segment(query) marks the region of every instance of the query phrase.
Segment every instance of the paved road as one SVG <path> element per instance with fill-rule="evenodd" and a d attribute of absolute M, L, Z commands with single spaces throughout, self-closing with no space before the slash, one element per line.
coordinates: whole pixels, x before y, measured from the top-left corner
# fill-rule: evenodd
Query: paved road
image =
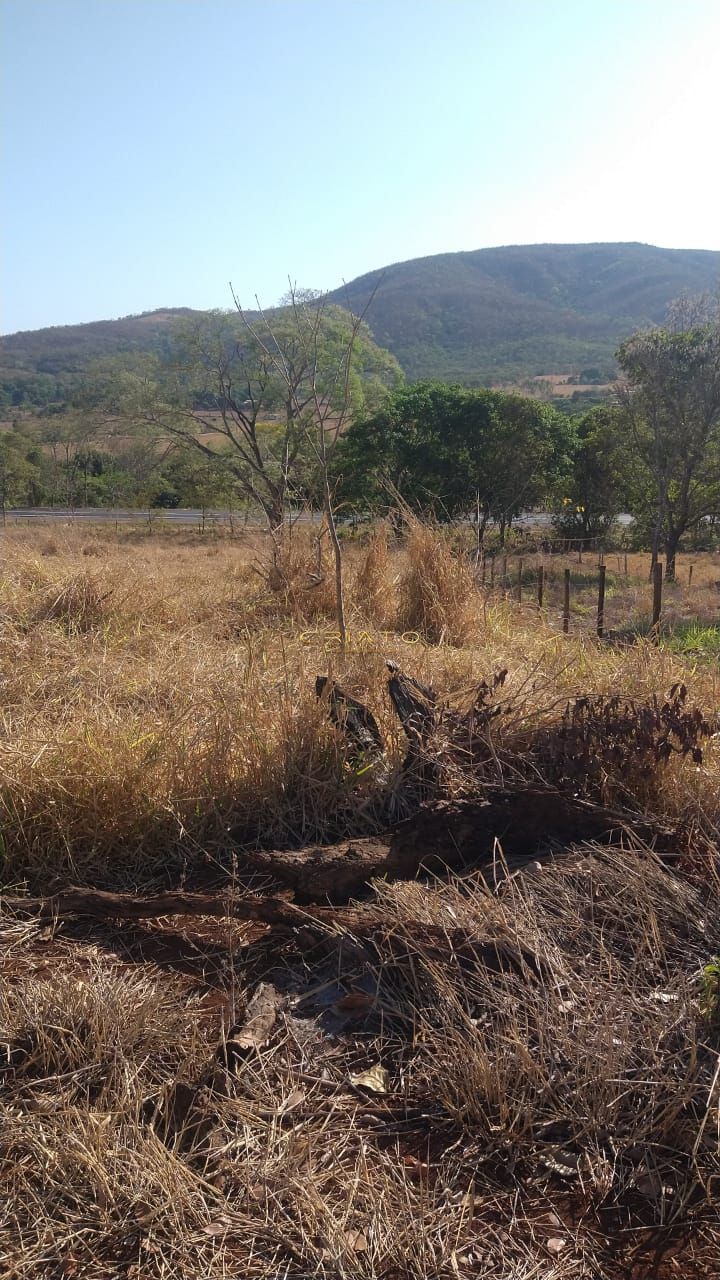
<path fill-rule="evenodd" d="M 90 523 L 142 523 L 150 521 L 171 524 L 198 525 L 212 523 L 229 524 L 232 519 L 237 527 L 242 527 L 246 524 L 264 526 L 265 521 L 258 515 L 248 517 L 220 510 L 202 512 L 198 509 L 154 509 L 150 510 L 94 508 L 74 508 L 10 508 L 6 513 L 7 520 L 22 523 L 53 521 L 63 523 L 83 522 Z M 552 517 L 543 513 L 532 513 L 514 522 L 520 524 L 529 522 L 540 525 L 548 524 Z M 320 521 L 320 513 L 296 512 L 294 518 L 303 522 Z"/>
<path fill-rule="evenodd" d="M 232 518 L 236 526 L 265 524 L 259 516 L 251 517 L 246 521 L 244 515 L 222 511 L 206 511 L 190 509 L 156 509 L 150 510 L 90 508 L 55 508 L 20 508 L 8 510 L 6 514 L 7 521 L 20 523 L 43 522 L 78 523 L 142 523 L 150 521 L 165 524 L 198 525 L 213 523 L 229 524 Z M 308 520 L 304 514 L 301 519 Z"/>
<path fill-rule="evenodd" d="M 90 508 L 69 509 L 57 508 L 19 508 L 6 511 L 6 521 L 21 523 L 48 522 L 73 523 L 147 523 L 150 519 L 154 523 L 201 526 L 211 524 L 229 525 L 233 521 L 236 527 L 265 527 L 265 520 L 257 515 L 248 517 L 220 510 L 202 512 L 198 509 L 154 509 L 150 510 Z M 515 521 L 516 525 L 529 524 L 541 527 L 550 526 L 552 519 L 551 513 L 532 512 Z M 304 523 L 320 521 L 320 513 L 295 513 L 295 519 Z M 631 516 L 620 515 L 617 520 L 622 524 L 631 523 Z"/>

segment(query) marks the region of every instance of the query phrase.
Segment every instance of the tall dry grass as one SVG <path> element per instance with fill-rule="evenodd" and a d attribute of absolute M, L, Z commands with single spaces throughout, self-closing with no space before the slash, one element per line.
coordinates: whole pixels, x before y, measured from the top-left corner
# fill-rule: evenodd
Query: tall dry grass
<path fill-rule="evenodd" d="M 568 696 L 619 691 L 642 700 L 684 678 L 695 701 L 708 712 L 718 708 L 718 670 L 714 664 L 692 662 L 643 641 L 631 646 L 598 645 L 590 634 L 560 635 L 556 619 L 481 592 L 467 563 L 457 559 L 443 536 L 417 527 L 406 546 L 391 548 L 383 541 L 347 552 L 350 642 L 344 657 L 326 613 L 312 614 L 302 594 L 272 593 L 256 570 L 273 568 L 270 547 L 256 534 L 244 541 L 200 539 L 197 535 L 93 537 L 99 553 L 87 569 L 88 530 L 56 532 L 52 556 L 42 554 L 42 540 L 7 530 L 0 588 L 0 820 L 4 880 L 43 886 L 51 876 L 119 885 L 168 879 L 226 857 L 239 839 L 287 846 L 372 829 L 377 818 L 372 775 L 359 779 L 345 761 L 340 743 L 314 696 L 315 677 L 329 672 L 374 709 L 390 746 L 391 764 L 400 762 L 405 749 L 387 701 L 385 659 L 390 658 L 459 707 L 470 705 L 476 685 L 502 666 L 509 670 L 505 694 L 514 701 L 516 729 L 555 719 Z M 669 812 L 714 818 L 720 810 L 720 777 L 716 743 L 709 744 L 702 766 L 675 760 L 664 775 L 662 803 Z M 308 539 L 303 548 L 303 574 L 314 549 Z"/>
<path fill-rule="evenodd" d="M 449 537 L 441 530 L 410 517 L 406 546 L 406 563 L 400 578 L 397 624 L 401 630 L 415 631 L 430 644 L 449 644 L 459 648 L 466 644 L 478 627 L 478 596 L 472 567 L 467 559 L 454 553 Z"/>
<path fill-rule="evenodd" d="M 382 522 L 371 530 L 367 544 L 357 563 L 351 589 L 352 604 L 362 617 L 382 628 L 392 625 L 395 619 L 396 604 L 395 599 L 397 583 L 390 544 L 391 534 L 388 523 Z"/>

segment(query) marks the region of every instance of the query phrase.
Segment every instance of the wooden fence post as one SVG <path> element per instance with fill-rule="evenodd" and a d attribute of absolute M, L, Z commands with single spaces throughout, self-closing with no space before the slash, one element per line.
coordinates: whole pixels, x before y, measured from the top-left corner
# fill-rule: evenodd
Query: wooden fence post
<path fill-rule="evenodd" d="M 693 567 L 692 563 L 689 567 L 688 583 L 688 587 L 692 586 Z"/>
<path fill-rule="evenodd" d="M 628 559 L 627 552 L 625 552 L 624 557 L 624 575 L 627 579 L 628 575 Z"/>
<path fill-rule="evenodd" d="M 504 591 L 507 587 L 508 583 L 507 564 L 508 560 L 507 555 L 504 555 L 502 565 L 502 586 Z"/>
<path fill-rule="evenodd" d="M 662 597 L 663 567 L 662 563 L 659 559 L 655 564 L 653 570 L 653 596 L 652 619 L 652 627 L 656 640 L 658 635 L 662 608 Z"/>
<path fill-rule="evenodd" d="M 541 563 L 538 568 L 537 594 L 538 604 L 538 608 L 542 609 L 543 605 L 544 581 L 544 567 Z"/>
<path fill-rule="evenodd" d="M 598 592 L 597 611 L 597 636 L 602 639 L 604 632 L 604 616 L 605 592 L 606 566 L 603 564 L 599 566 Z"/>
<path fill-rule="evenodd" d="M 518 568 L 517 593 L 518 602 L 522 602 L 522 586 L 523 564 L 522 558 L 519 559 Z"/>
<path fill-rule="evenodd" d="M 570 610 L 570 583 L 571 573 L 569 567 L 564 570 L 564 589 L 563 612 L 563 632 L 567 634 L 569 632 Z"/>

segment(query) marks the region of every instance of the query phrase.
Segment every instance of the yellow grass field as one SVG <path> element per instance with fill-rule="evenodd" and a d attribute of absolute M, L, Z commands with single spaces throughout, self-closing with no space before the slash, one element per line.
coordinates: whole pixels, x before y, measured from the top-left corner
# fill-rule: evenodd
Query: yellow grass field
<path fill-rule="evenodd" d="M 647 557 L 607 558 L 606 641 L 594 637 L 596 558 L 549 561 L 544 611 L 534 605 L 535 557 L 524 556 L 523 603 L 515 601 L 517 557 L 494 591 L 438 531 L 416 526 L 399 546 L 381 530 L 348 546 L 345 563 L 349 642 L 343 654 L 336 636 L 328 552 L 302 527 L 274 558 L 265 535 L 7 527 L 0 566 L 0 851 L 0 1276 L 5 1280 L 364 1277 L 370 1280 L 697 1278 L 717 1275 L 720 1174 L 720 998 L 710 966 L 720 951 L 718 664 L 719 557 L 680 557 L 678 583 L 666 590 L 663 642 L 642 636 L 651 603 Z M 569 700 L 617 694 L 643 707 L 682 682 L 709 724 L 700 759 L 678 752 L 652 770 L 602 755 L 592 798 L 646 815 L 675 833 L 680 859 L 667 866 L 629 831 L 506 867 L 498 843 L 493 881 L 476 870 L 378 882 L 335 924 L 302 906 L 292 927 L 199 913 L 127 921 L 65 918 L 37 902 L 72 885 L 151 895 L 168 889 L 292 900 L 291 891 L 243 863 L 244 848 L 292 849 L 377 833 L 384 821 L 381 797 L 402 773 L 407 744 L 388 698 L 386 660 L 438 694 L 451 716 L 472 706 L 479 684 L 507 668 L 492 749 L 506 773 L 530 743 L 553 740 Z M 355 761 L 314 685 L 325 674 L 374 711 L 387 748 L 381 767 Z M 444 803 L 468 798 L 469 778 L 461 767 L 443 773 Z M 561 634 L 562 570 L 575 574 L 570 635 Z"/>

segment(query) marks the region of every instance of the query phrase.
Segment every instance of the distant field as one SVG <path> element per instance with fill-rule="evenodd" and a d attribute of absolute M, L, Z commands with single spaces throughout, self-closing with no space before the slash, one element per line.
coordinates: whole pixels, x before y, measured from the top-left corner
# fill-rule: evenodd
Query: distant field
<path fill-rule="evenodd" d="M 536 375 L 532 381 L 538 384 L 549 383 L 554 397 L 570 397 L 576 394 L 589 393 L 606 394 L 612 390 L 614 383 L 575 383 L 571 382 L 572 374 L 548 374 L 546 375 Z"/>

